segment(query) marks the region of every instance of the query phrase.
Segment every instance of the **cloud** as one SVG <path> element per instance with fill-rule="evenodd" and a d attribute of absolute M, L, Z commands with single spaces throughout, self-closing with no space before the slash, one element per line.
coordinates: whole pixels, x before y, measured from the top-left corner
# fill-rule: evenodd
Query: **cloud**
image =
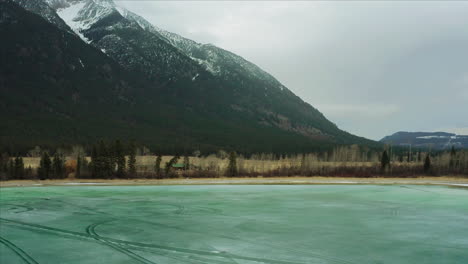
<path fill-rule="evenodd" d="M 369 119 L 376 119 L 387 118 L 398 113 L 400 109 L 397 105 L 375 104 L 320 104 L 316 107 L 328 116 L 338 118 L 357 118 L 365 120 L 370 121 Z"/>

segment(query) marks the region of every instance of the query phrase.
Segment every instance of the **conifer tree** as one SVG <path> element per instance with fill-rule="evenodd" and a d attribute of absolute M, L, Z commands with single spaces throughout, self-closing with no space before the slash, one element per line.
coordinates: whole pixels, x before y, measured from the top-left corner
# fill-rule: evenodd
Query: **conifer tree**
<path fill-rule="evenodd" d="M 51 161 L 50 157 L 47 152 L 44 152 L 42 155 L 40 162 L 40 165 L 38 169 L 38 176 L 40 180 L 50 179 L 51 167 Z"/>
<path fill-rule="evenodd" d="M 89 165 L 91 169 L 91 174 L 92 178 L 98 178 L 99 172 L 99 159 L 96 145 L 93 145 L 92 151 L 91 154 L 91 161 Z"/>
<path fill-rule="evenodd" d="M 155 162 L 155 167 L 154 169 L 157 177 L 159 178 L 161 173 L 161 168 L 162 156 L 160 155 L 158 155 Z"/>
<path fill-rule="evenodd" d="M 5 153 L 0 155 L 0 180 L 6 180 L 10 177 L 12 177 L 8 174 L 9 170 L 9 160 L 10 160 L 9 156 Z"/>
<path fill-rule="evenodd" d="M 237 156 L 235 152 L 233 151 L 232 151 L 229 156 L 229 162 L 227 170 L 227 176 L 232 177 L 234 177 L 238 175 L 237 162 Z"/>
<path fill-rule="evenodd" d="M 119 139 L 115 143 L 114 153 L 115 157 L 116 165 L 117 166 L 116 175 L 119 178 L 124 178 L 125 174 L 126 164 L 125 155 L 123 147 Z"/>
<path fill-rule="evenodd" d="M 56 152 L 53 158 L 52 162 L 52 166 L 54 178 L 59 179 L 64 177 L 64 161 L 58 152 Z"/>
<path fill-rule="evenodd" d="M 135 177 L 137 173 L 136 168 L 136 152 L 134 143 L 131 143 L 129 149 L 129 153 L 128 168 L 128 172 L 130 176 Z"/>
<path fill-rule="evenodd" d="M 389 168 L 390 164 L 390 160 L 388 154 L 386 150 L 385 149 L 382 155 L 381 162 L 381 170 L 384 172 Z"/>
<path fill-rule="evenodd" d="M 98 150 L 99 170 L 99 176 L 107 179 L 112 177 L 112 171 L 113 173 L 112 164 L 112 160 L 110 148 L 107 147 L 104 141 L 101 140 L 99 146 Z"/>
<path fill-rule="evenodd" d="M 14 159 L 9 159 L 7 167 L 7 174 L 11 177 L 9 178 L 14 178 L 15 176 L 15 164 Z"/>
<path fill-rule="evenodd" d="M 425 159 L 423 168 L 425 173 L 429 173 L 431 169 L 432 165 L 431 166 L 431 161 L 429 153 L 428 153 Z"/>
<path fill-rule="evenodd" d="M 452 144 L 451 151 L 451 155 L 453 158 L 456 154 L 456 151 L 454 146 Z"/>
<path fill-rule="evenodd" d="M 184 170 L 189 170 L 190 168 L 190 161 L 188 155 L 185 155 L 184 158 Z"/>
<path fill-rule="evenodd" d="M 24 165 L 22 157 L 19 157 L 19 156 L 15 158 L 14 163 L 14 178 L 17 179 L 24 179 L 24 171 L 25 173 Z"/>
<path fill-rule="evenodd" d="M 452 169 L 455 167 L 456 152 L 454 147 L 453 144 L 451 150 L 450 155 L 449 168 Z"/>
<path fill-rule="evenodd" d="M 80 178 L 81 177 L 82 163 L 82 158 L 80 154 L 77 157 L 76 173 L 75 176 L 76 178 Z"/>
<path fill-rule="evenodd" d="M 19 166 L 18 164 L 19 169 L 19 173 L 22 178 L 25 178 L 26 175 L 24 162 L 22 157 L 19 157 Z"/>

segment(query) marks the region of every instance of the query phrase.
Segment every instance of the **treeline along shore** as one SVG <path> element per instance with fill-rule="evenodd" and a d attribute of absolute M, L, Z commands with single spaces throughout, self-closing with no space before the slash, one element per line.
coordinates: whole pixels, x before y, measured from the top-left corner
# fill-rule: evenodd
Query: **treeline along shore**
<path fill-rule="evenodd" d="M 204 178 L 235 177 L 287 177 L 291 176 L 360 177 L 403 177 L 451 175 L 468 178 L 468 151 L 454 148 L 445 151 L 411 150 L 386 146 L 380 151 L 357 145 L 339 146 L 331 150 L 313 153 L 285 154 L 264 153 L 247 155 L 233 151 L 220 150 L 215 153 L 202 153 L 197 150 L 174 155 L 163 155 L 144 146 L 138 146 L 133 143 L 125 143 L 118 141 L 104 142 L 89 146 L 75 146 L 60 148 L 54 150 L 44 149 L 38 146 L 23 154 L 3 153 L 0 158 L 0 180 L 36 180 L 76 178 L 81 179 L 137 179 Z"/>

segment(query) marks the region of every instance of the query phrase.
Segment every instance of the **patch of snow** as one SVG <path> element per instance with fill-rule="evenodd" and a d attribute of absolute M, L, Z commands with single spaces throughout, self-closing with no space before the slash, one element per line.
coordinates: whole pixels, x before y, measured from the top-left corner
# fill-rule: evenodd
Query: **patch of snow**
<path fill-rule="evenodd" d="M 128 15 L 128 11 L 125 9 L 121 7 L 117 6 L 115 8 L 122 16 L 126 18 Z"/>
<path fill-rule="evenodd" d="M 79 61 L 83 69 L 84 67 L 85 69 L 85 67 L 80 57 L 79 60 Z"/>
<path fill-rule="evenodd" d="M 107 54 L 107 53 L 106 49 L 101 49 L 102 52 L 106 54 Z"/>
<path fill-rule="evenodd" d="M 57 10 L 57 13 L 62 20 L 79 36 L 82 40 L 89 44 L 91 41 L 84 36 L 81 32 L 83 30 L 87 28 L 87 26 L 81 21 L 77 20 L 78 15 L 80 11 L 85 6 L 85 2 L 78 2 L 78 3 L 71 5 L 68 7 Z"/>
<path fill-rule="evenodd" d="M 434 136 L 423 136 L 417 137 L 415 138 L 422 139 L 431 139 L 436 138 L 443 139 L 450 138 L 447 136 L 438 136 L 432 135 Z"/>
<path fill-rule="evenodd" d="M 192 81 L 195 81 L 196 79 L 199 75 L 198 72 L 192 79 Z"/>
<path fill-rule="evenodd" d="M 189 57 L 198 63 L 200 65 L 204 66 L 206 70 L 210 72 L 214 75 L 216 75 L 220 73 L 220 71 L 219 67 L 214 66 L 213 63 L 212 63 L 208 61 L 199 59 L 194 57 Z"/>

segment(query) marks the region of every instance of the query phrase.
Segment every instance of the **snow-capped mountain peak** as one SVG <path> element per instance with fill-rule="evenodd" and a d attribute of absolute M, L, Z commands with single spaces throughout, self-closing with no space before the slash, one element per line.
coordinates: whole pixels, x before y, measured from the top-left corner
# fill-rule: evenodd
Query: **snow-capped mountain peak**
<path fill-rule="evenodd" d="M 51 6 L 55 6 L 58 15 L 62 18 L 65 23 L 70 26 L 75 33 L 82 38 L 85 42 L 90 43 L 91 41 L 83 35 L 83 31 L 88 29 L 95 23 L 116 11 L 116 6 L 112 0 L 71 0 L 67 1 L 61 0 L 47 0 Z"/>
<path fill-rule="evenodd" d="M 162 29 L 152 24 L 142 17 L 118 5 L 112 0 L 46 0 L 50 6 L 55 7 L 58 14 L 75 33 L 88 43 L 92 43 L 102 50 L 110 51 L 112 47 L 108 47 L 108 40 L 105 47 L 93 42 L 98 41 L 88 35 L 94 32 L 91 28 L 100 21 L 104 21 L 106 17 L 116 14 L 127 20 L 125 24 L 114 22 L 114 24 L 105 23 L 107 27 L 139 27 L 156 38 L 166 42 L 177 49 L 191 60 L 213 75 L 222 77 L 239 83 L 244 78 L 248 78 L 265 84 L 261 87 L 264 90 L 274 89 L 275 91 L 284 92 L 289 90 L 272 76 L 264 71 L 254 64 L 235 54 L 210 44 L 205 44 L 199 43 L 176 34 Z M 113 34 L 105 38 L 107 40 L 112 37 L 116 41 L 117 36 Z M 195 72 L 189 75 L 191 79 L 196 74 Z M 168 58 L 165 60 L 170 60 L 173 58 Z"/>

